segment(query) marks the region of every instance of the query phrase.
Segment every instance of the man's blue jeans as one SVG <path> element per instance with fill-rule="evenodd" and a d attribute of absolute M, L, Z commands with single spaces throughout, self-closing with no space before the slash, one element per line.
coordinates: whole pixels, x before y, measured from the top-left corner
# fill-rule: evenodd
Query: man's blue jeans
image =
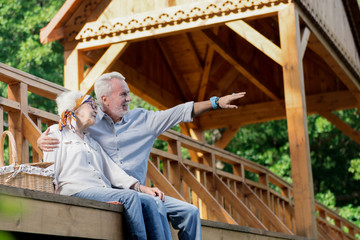
<path fill-rule="evenodd" d="M 172 224 L 173 228 L 179 230 L 178 235 L 180 240 L 200 240 L 202 239 L 200 215 L 197 207 L 193 205 L 183 201 L 167 196 L 165 196 L 165 201 L 164 205 L 165 205 L 168 217 Z"/>
<path fill-rule="evenodd" d="M 157 199 L 149 195 L 143 193 L 139 193 L 133 190 L 94 187 L 82 191 L 72 196 L 106 202 L 116 201 L 122 203 L 124 207 L 124 213 L 125 219 L 129 227 L 131 239 L 171 239 L 170 229 L 166 217 L 166 211 L 161 201 L 158 197 Z M 164 220 L 166 224 L 164 226 Z"/>
<path fill-rule="evenodd" d="M 200 216 L 198 208 L 193 205 L 183 201 L 167 196 L 165 196 L 165 202 L 162 202 L 158 197 L 154 197 L 150 196 L 150 197 L 154 198 L 157 204 L 159 213 L 162 215 L 163 226 L 168 225 L 167 219 L 163 217 L 164 212 L 167 213 L 167 216 L 171 223 L 174 229 L 179 230 L 178 235 L 179 240 L 201 240 L 202 238 L 201 227 L 201 223 Z M 169 238 L 167 234 L 167 239 L 171 239 L 171 234 Z"/>

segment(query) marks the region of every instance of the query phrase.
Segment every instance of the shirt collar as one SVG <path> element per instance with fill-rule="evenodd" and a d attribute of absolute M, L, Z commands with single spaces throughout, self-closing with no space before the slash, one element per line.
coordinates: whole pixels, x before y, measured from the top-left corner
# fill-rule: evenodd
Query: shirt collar
<path fill-rule="evenodd" d="M 99 109 L 98 107 L 98 112 L 97 114 L 100 120 L 101 120 L 106 116 L 110 119 L 111 119 L 107 114 L 103 112 L 101 106 Z M 123 121 L 125 123 L 129 121 L 129 114 L 126 114 L 122 119 L 120 122 Z"/>

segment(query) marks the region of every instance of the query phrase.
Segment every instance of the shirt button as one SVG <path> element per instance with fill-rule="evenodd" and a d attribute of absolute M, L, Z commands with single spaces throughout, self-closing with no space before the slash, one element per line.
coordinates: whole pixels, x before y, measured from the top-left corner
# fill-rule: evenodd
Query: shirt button
<path fill-rule="evenodd" d="M 120 164 L 123 164 L 123 161 L 120 161 Z"/>
<path fill-rule="evenodd" d="M 119 151 L 119 148 L 117 148 L 117 151 Z"/>
<path fill-rule="evenodd" d="M 89 161 L 88 164 L 91 164 Z"/>

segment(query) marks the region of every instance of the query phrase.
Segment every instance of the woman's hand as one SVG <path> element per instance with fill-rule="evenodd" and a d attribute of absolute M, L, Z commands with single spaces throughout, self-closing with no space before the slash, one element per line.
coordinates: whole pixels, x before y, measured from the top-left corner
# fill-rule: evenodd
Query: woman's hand
<path fill-rule="evenodd" d="M 151 195 L 155 197 L 155 196 L 159 196 L 159 198 L 163 201 L 165 201 L 165 194 L 156 187 L 151 188 L 146 186 L 140 185 L 140 191 L 147 194 Z"/>

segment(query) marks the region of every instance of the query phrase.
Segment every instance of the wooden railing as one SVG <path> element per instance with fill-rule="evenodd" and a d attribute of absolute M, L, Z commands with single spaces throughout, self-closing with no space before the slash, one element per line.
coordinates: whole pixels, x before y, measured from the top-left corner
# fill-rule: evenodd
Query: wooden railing
<path fill-rule="evenodd" d="M 292 186 L 262 166 L 218 148 L 197 141 L 174 131 L 169 130 L 161 135 L 158 139 L 167 143 L 167 152 L 153 148 L 150 155 L 148 170 L 148 185 L 154 184 L 163 190 L 166 194 L 193 204 L 200 208 L 201 218 L 252 227 L 259 229 L 295 234 L 295 227 L 296 221 L 293 210 L 292 191 Z M 21 163 L 39 161 L 42 154 L 35 144 L 40 133 L 40 129 L 58 122 L 58 116 L 54 114 L 32 107 L 28 100 L 28 93 L 39 95 L 47 99 L 54 100 L 58 94 L 66 90 L 65 88 L 10 67 L 0 63 L 0 80 L 8 89 L 8 95 L 0 97 L 0 133 L 8 129 L 15 136 L 18 158 Z M 360 229 L 331 210 L 316 202 L 319 239 L 356 239 L 356 235 L 360 236 Z M 216 166 L 220 163 L 225 163 L 231 168 L 232 173 L 223 171 Z M 6 126 L 6 116 L 8 121 Z"/>

